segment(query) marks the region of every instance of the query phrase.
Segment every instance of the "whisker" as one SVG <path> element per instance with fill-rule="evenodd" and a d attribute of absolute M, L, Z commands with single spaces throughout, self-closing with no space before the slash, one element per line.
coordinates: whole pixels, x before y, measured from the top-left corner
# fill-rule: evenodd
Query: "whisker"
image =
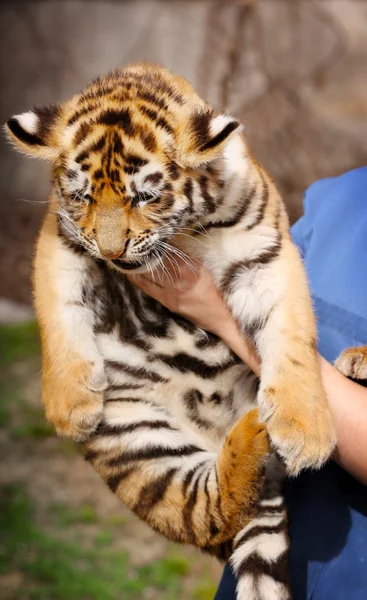
<path fill-rule="evenodd" d="M 18 198 L 17 201 L 24 202 L 31 204 L 48 204 L 49 201 L 47 200 L 42 201 L 40 200 L 32 200 L 24 198 Z"/>
<path fill-rule="evenodd" d="M 193 268 L 195 267 L 195 263 L 191 261 L 190 257 L 183 252 L 176 248 L 164 242 L 160 242 L 160 245 L 164 244 L 164 248 L 169 252 L 173 253 L 174 254 L 183 261 L 194 275 L 197 275 L 197 269 Z M 172 255 L 171 258 L 173 259 Z"/>
<path fill-rule="evenodd" d="M 193 239 L 191 235 L 186 234 L 178 232 L 174 235 L 179 235 L 187 237 L 191 239 L 191 240 Z M 206 244 L 202 241 L 196 238 L 195 237 L 195 241 L 199 242 L 200 243 L 205 247 L 206 247 Z"/>

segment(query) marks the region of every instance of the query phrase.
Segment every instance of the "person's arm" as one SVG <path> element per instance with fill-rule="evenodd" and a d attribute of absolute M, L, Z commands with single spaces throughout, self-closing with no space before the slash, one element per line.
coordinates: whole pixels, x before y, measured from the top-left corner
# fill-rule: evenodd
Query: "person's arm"
<path fill-rule="evenodd" d="M 169 280 L 162 272 L 157 279 L 157 284 L 150 281 L 146 276 L 136 276 L 131 278 L 134 283 L 173 312 L 180 314 L 200 327 L 217 335 L 259 376 L 261 372 L 261 365 L 259 357 L 250 342 L 243 336 L 229 310 L 207 271 L 198 262 L 196 275 L 192 273 L 184 263 L 180 264 L 180 279 L 172 272 Z M 320 365 L 323 382 L 331 409 L 339 443 L 333 457 L 342 467 L 362 482 L 367 484 L 367 389 L 346 378 L 320 356 Z M 171 286 L 174 277 L 175 286 Z"/>
<path fill-rule="evenodd" d="M 338 443 L 334 455 L 334 460 L 347 471 L 367 486 L 367 389 L 355 382 L 348 379 L 324 359 L 320 357 L 322 379 L 327 395 L 337 434 Z"/>

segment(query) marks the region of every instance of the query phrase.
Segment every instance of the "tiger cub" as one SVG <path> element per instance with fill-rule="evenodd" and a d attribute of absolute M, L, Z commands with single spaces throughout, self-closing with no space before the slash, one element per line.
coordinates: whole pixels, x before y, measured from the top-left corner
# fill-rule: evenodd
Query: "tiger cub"
<path fill-rule="evenodd" d="M 86 457 L 119 498 L 154 529 L 173 540 L 197 546 L 231 562 L 238 579 L 239 600 L 285 600 L 291 597 L 285 567 L 287 556 L 286 514 L 281 493 L 282 474 L 274 454 L 270 459 L 265 422 L 272 445 L 292 475 L 307 467 L 320 467 L 334 449 L 335 435 L 318 367 L 314 318 L 302 263 L 290 238 L 285 208 L 269 176 L 249 154 L 240 123 L 228 115 L 216 113 L 185 80 L 157 66 L 141 64 L 116 71 L 91 83 L 84 91 L 63 104 L 36 109 L 10 118 L 7 126 L 10 137 L 26 154 L 49 159 L 52 165 L 52 190 L 48 212 L 38 240 L 34 272 L 35 304 L 42 336 L 43 360 L 42 388 L 46 414 L 59 434 L 85 442 Z M 252 339 L 263 362 L 260 383 L 222 341 L 165 309 L 129 282 L 125 273 L 153 271 L 167 253 L 174 259 L 175 251 L 199 258 L 210 272 L 244 334 Z"/>

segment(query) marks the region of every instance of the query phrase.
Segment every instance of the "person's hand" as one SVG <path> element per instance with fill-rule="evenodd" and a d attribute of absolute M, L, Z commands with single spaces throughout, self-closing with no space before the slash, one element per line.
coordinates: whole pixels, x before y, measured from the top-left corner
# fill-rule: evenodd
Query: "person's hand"
<path fill-rule="evenodd" d="M 165 264 L 164 270 L 160 268 L 155 270 L 152 275 L 129 275 L 129 279 L 146 293 L 154 298 L 171 311 L 181 315 L 201 328 L 218 336 L 258 375 L 260 368 L 258 356 L 252 346 L 242 335 L 230 311 L 215 285 L 209 273 L 200 262 L 190 258 L 188 263 L 175 256 L 175 263 Z"/>
<path fill-rule="evenodd" d="M 130 280 L 146 293 L 153 297 L 172 312 L 179 314 L 203 329 L 219 336 L 224 327 L 232 317 L 229 310 L 214 284 L 210 275 L 201 263 L 190 258 L 190 267 L 181 258 L 175 257 L 175 264 L 165 264 L 165 271 L 157 268 L 152 275 L 129 275 Z"/>

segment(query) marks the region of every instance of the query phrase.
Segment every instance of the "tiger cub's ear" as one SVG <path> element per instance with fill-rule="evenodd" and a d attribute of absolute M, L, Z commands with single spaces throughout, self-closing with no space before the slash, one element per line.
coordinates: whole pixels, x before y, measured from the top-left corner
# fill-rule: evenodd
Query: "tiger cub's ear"
<path fill-rule="evenodd" d="M 57 142 L 58 136 L 57 127 L 61 113 L 61 107 L 57 105 L 35 108 L 35 110 L 16 115 L 9 119 L 5 127 L 8 138 L 23 152 L 31 156 L 38 157 L 51 160 L 57 157 L 60 149 Z"/>
<path fill-rule="evenodd" d="M 231 138 L 242 130 L 242 126 L 240 122 L 226 114 L 218 114 L 210 109 L 201 109 L 190 116 L 189 121 L 183 124 L 178 147 L 178 157 L 177 162 L 184 168 L 194 168 L 212 161 L 218 158 Z"/>

